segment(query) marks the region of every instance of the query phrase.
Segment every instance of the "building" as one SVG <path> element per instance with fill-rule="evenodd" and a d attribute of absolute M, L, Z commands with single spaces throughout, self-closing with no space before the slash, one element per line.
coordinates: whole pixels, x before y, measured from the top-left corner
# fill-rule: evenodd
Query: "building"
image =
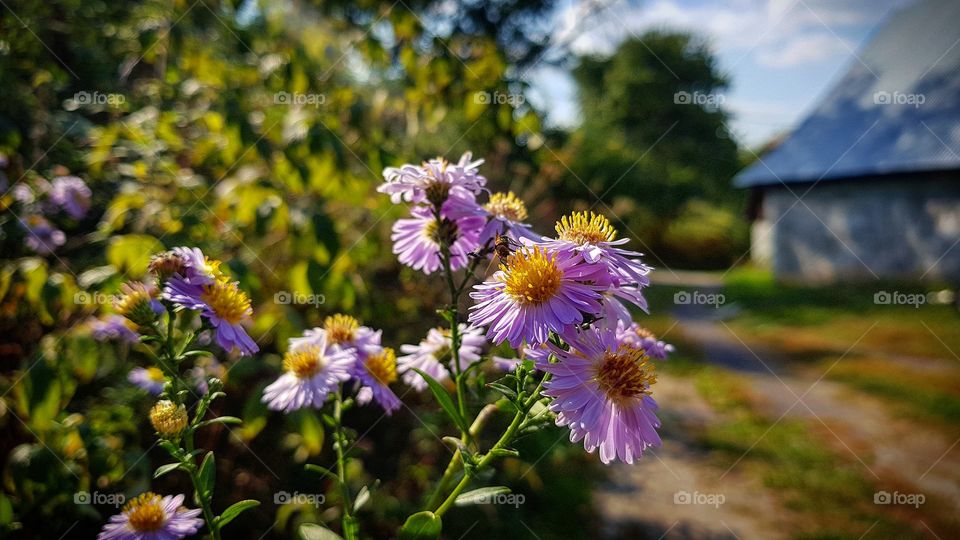
<path fill-rule="evenodd" d="M 893 14 L 851 61 L 850 68 L 831 89 L 812 113 L 785 139 L 734 178 L 734 186 L 751 189 L 752 255 L 757 262 L 770 266 L 778 278 L 810 282 L 828 282 L 876 278 L 960 282 L 960 23 L 960 2 L 953 0 L 922 0 Z"/>

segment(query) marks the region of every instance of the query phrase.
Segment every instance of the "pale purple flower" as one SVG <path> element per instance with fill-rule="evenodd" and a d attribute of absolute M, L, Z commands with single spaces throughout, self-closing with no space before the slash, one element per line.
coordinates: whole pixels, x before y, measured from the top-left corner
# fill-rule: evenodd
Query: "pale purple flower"
<path fill-rule="evenodd" d="M 401 401 L 388 386 L 397 379 L 397 359 L 393 349 L 382 347 L 378 349 L 368 349 L 367 354 L 359 361 L 356 376 L 360 382 L 361 386 L 357 394 L 357 402 L 362 405 L 375 401 L 383 408 L 388 416 L 401 407 Z"/>
<path fill-rule="evenodd" d="M 91 191 L 83 180 L 75 176 L 62 176 L 54 178 L 48 193 L 49 201 L 52 205 L 62 209 L 73 218 L 79 220 L 85 216 L 91 205 Z"/>
<path fill-rule="evenodd" d="M 490 196 L 489 201 L 481 206 L 482 210 L 488 221 L 479 235 L 480 244 L 490 245 L 497 235 L 505 236 L 514 241 L 525 239 L 537 242 L 541 237 L 532 231 L 530 225 L 524 222 L 527 218 L 527 210 L 523 201 L 515 196 L 513 192 L 494 193 Z"/>
<path fill-rule="evenodd" d="M 584 321 L 584 314 L 595 316 L 601 312 L 602 292 L 610 287 L 610 277 L 604 265 L 587 263 L 579 253 L 571 250 L 557 251 L 539 246 L 518 248 L 488 281 L 474 286 L 475 291 L 469 295 L 478 303 L 470 308 L 469 322 L 477 326 L 488 326 L 487 337 L 497 344 L 507 341 L 516 349 L 525 341 L 532 346 L 548 341 L 550 332 L 561 333 Z"/>
<path fill-rule="evenodd" d="M 124 317 L 116 314 L 110 314 L 101 319 L 94 319 L 90 321 L 89 326 L 92 338 L 98 341 L 119 341 L 129 343 L 135 343 L 139 341 L 139 334 L 135 331 L 131 322 Z"/>
<path fill-rule="evenodd" d="M 462 155 L 457 164 L 452 164 L 441 158 L 434 159 L 417 166 L 408 164 L 398 168 L 388 167 L 383 172 L 385 183 L 377 188 L 379 192 L 389 194 L 392 202 L 398 204 L 403 201 L 418 203 L 429 201 L 434 204 L 439 204 L 451 193 L 467 193 L 476 194 L 481 192 L 487 180 L 476 171 L 483 160 L 472 161 L 472 154 L 468 152 Z"/>
<path fill-rule="evenodd" d="M 196 365 L 187 372 L 187 379 L 193 382 L 200 394 L 206 394 L 209 388 L 208 381 L 212 376 L 221 379 L 225 378 L 227 371 L 226 367 L 215 358 L 211 357 L 206 357 L 197 361 Z"/>
<path fill-rule="evenodd" d="M 284 357 L 283 366 L 285 371 L 276 381 L 265 388 L 262 401 L 267 403 L 269 409 L 290 412 L 309 406 L 321 408 L 330 392 L 335 391 L 342 382 L 349 380 L 355 371 L 356 358 L 355 351 L 329 345 L 324 332 L 316 344 L 301 343 L 294 348 L 293 343 Z"/>
<path fill-rule="evenodd" d="M 393 250 L 401 263 L 428 274 L 442 268 L 441 243 L 443 239 L 450 243 L 451 269 L 455 270 L 468 266 L 471 254 L 479 245 L 479 235 L 485 223 L 485 218 L 478 212 L 472 212 L 469 201 L 472 195 L 464 197 L 451 197 L 444 202 L 441 211 L 441 220 L 438 221 L 432 209 L 425 206 L 414 207 L 411 212 L 411 218 L 397 220 L 394 224 L 391 238 L 394 243 Z"/>
<path fill-rule="evenodd" d="M 165 384 L 165 377 L 163 373 L 159 368 L 153 367 L 146 368 L 140 367 L 135 367 L 128 374 L 128 381 L 139 387 L 154 396 L 161 394 Z"/>
<path fill-rule="evenodd" d="M 649 357 L 656 359 L 663 360 L 667 359 L 669 353 L 671 353 L 675 350 L 674 346 L 666 343 L 658 339 L 650 330 L 635 323 L 631 323 L 627 325 L 621 322 L 617 328 L 617 337 L 620 342 L 626 344 L 643 349 Z"/>
<path fill-rule="evenodd" d="M 198 310 L 215 330 L 214 337 L 218 345 L 228 352 L 238 348 L 241 355 L 252 355 L 259 351 L 259 347 L 247 333 L 241 323 L 249 320 L 252 314 L 252 310 L 249 299 L 236 282 L 230 282 L 221 278 L 204 285 L 190 284 L 178 275 L 167 281 L 163 294 L 163 298 L 175 304 L 178 308 L 185 309 Z"/>
<path fill-rule="evenodd" d="M 63 231 L 59 230 L 54 226 L 45 218 L 39 215 L 29 215 L 19 222 L 27 234 L 25 243 L 30 249 L 39 254 L 44 255 L 52 253 L 66 242 L 66 237 Z"/>
<path fill-rule="evenodd" d="M 647 447 L 661 445 L 661 440 L 656 430 L 661 426 L 655 414 L 658 406 L 650 394 L 650 386 L 657 380 L 644 350 L 620 341 L 613 330 L 587 329 L 568 341 L 571 350 L 566 351 L 552 343 L 548 345 L 558 361 L 553 363 L 544 360 L 537 364 L 540 369 L 552 374 L 552 378 L 544 385 L 543 395 L 554 399 L 547 407 L 557 414 L 556 425 L 569 427 L 571 442 L 583 441 L 584 448 L 591 453 L 599 449 L 600 460 L 606 464 L 618 459 L 626 464 L 640 458 Z"/>
<path fill-rule="evenodd" d="M 616 285 L 637 285 L 643 287 L 648 285 L 651 268 L 640 261 L 640 253 L 616 247 L 629 242 L 627 238 L 616 239 L 617 232 L 606 217 L 592 212 L 575 212 L 570 215 L 562 217 L 556 224 L 557 239 L 544 237 L 541 243 L 555 250 L 572 250 L 582 253 L 585 261 L 601 263 L 608 267 Z"/>
<path fill-rule="evenodd" d="M 434 328 L 429 330 L 426 338 L 417 345 L 401 345 L 401 352 L 407 353 L 397 359 L 398 371 L 402 374 L 404 382 L 418 391 L 422 391 L 428 388 L 423 378 L 412 369 L 417 368 L 440 382 L 448 380 L 451 376 L 446 366 L 452 362 L 452 340 L 449 329 Z M 486 341 L 483 335 L 483 329 L 460 323 L 459 328 L 460 345 L 459 349 L 460 369 L 464 370 L 481 359 L 480 352 Z"/>
<path fill-rule="evenodd" d="M 177 540 L 196 534 L 204 524 L 204 520 L 198 517 L 202 513 L 202 509 L 188 509 L 183 506 L 185 495 L 161 496 L 148 492 L 128 501 L 121 513 L 111 517 L 98 536 L 97 540 Z"/>
<path fill-rule="evenodd" d="M 494 355 L 491 359 L 495 367 L 500 370 L 505 371 L 514 371 L 518 365 L 523 361 L 519 358 L 510 358 L 502 357 Z"/>
<path fill-rule="evenodd" d="M 180 276 L 181 280 L 185 283 L 195 285 L 208 285 L 221 278 L 223 274 L 219 269 L 221 262 L 207 257 L 203 253 L 199 248 L 178 247 L 171 250 L 172 254 L 180 258 L 183 262 L 183 270 Z"/>

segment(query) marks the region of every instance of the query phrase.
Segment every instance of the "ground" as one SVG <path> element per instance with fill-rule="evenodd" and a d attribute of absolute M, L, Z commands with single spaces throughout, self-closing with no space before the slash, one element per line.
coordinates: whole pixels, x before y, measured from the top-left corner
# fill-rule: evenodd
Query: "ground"
<path fill-rule="evenodd" d="M 873 294 L 897 286 L 888 284 L 809 289 L 776 284 L 762 273 L 740 272 L 725 276 L 676 274 L 669 274 L 650 293 L 653 312 L 671 311 L 670 316 L 650 317 L 648 324 L 679 348 L 676 356 L 664 364 L 654 393 L 661 406 L 664 446 L 650 453 L 639 465 L 615 467 L 594 498 L 608 538 L 952 538 L 960 528 L 956 510 L 960 496 L 960 348 L 957 311 L 950 305 L 894 306 L 874 303 Z M 714 305 L 674 304 L 676 292 L 695 298 L 713 296 Z"/>

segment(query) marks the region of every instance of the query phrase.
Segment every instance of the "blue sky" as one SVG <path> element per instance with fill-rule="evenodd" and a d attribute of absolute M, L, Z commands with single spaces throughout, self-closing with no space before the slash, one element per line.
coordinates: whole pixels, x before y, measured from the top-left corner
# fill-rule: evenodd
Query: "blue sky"
<path fill-rule="evenodd" d="M 776 134 L 790 130 L 817 102 L 819 98 L 844 71 L 874 29 L 890 12 L 913 0 L 564 0 L 557 14 L 562 40 L 569 43 L 577 54 L 610 54 L 623 39 L 657 28 L 686 30 L 706 39 L 732 84 L 723 95 L 725 108 L 732 113 L 731 128 L 742 143 L 756 147 Z M 550 68 L 538 68 L 531 72 L 532 100 L 547 111 L 549 123 L 564 126 L 575 125 L 578 121 L 575 87 L 566 71 Z"/>

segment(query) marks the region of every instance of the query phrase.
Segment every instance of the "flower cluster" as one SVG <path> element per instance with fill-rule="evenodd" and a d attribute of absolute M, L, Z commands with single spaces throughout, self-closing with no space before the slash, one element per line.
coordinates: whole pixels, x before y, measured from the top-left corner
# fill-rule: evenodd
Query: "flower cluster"
<path fill-rule="evenodd" d="M 264 390 L 263 400 L 270 409 L 289 412 L 306 407 L 322 408 L 330 396 L 352 380 L 357 387 L 357 402 L 362 405 L 374 401 L 390 414 L 400 408 L 401 402 L 389 386 L 397 380 L 397 359 L 393 349 L 381 346 L 381 332 L 362 325 L 353 317 L 338 314 L 325 318 L 323 326 L 307 330 L 302 336 L 290 339 L 283 361 L 284 373 Z"/>
<path fill-rule="evenodd" d="M 394 251 L 402 263 L 428 274 L 441 268 L 446 260 L 448 272 L 467 266 L 469 257 L 499 257 L 499 269 L 473 288 L 470 296 L 475 302 L 468 315 L 469 326 L 460 324 L 459 358 L 461 371 L 479 359 L 485 337 L 497 345 L 506 342 L 545 374 L 542 393 L 559 426 L 568 426 L 572 442 L 582 441 L 587 452 L 598 450 L 604 464 L 617 459 L 631 464 L 648 446 L 660 444 L 655 402 L 649 389 L 656 379 L 652 359 L 663 360 L 673 348 L 633 321 L 630 306 L 647 312 L 648 306 L 642 291 L 648 285 L 651 268 L 642 262 L 641 254 L 622 247 L 627 243 L 605 216 L 589 211 L 565 215 L 556 223 L 554 237 L 535 235 L 525 221 L 529 215 L 523 202 L 512 193 L 494 193 L 484 205 L 475 200 L 487 182 L 476 170 L 480 163 L 467 154 L 454 166 L 439 158 L 419 166 L 409 165 L 385 170 L 381 192 L 390 194 L 393 202 L 414 202 L 411 219 L 399 220 L 394 227 Z M 400 350 L 407 354 L 398 360 L 404 381 L 420 390 L 426 385 L 414 368 L 439 381 L 448 379 L 452 344 L 448 333 L 434 328 L 418 346 L 404 345 Z M 503 369 L 520 369 L 522 359 L 493 357 L 495 365 Z"/>
<path fill-rule="evenodd" d="M 393 250 L 400 262 L 414 269 L 430 274 L 442 268 L 445 256 L 452 271 L 467 267 L 472 256 L 490 249 L 497 236 L 502 235 L 514 240 L 536 238 L 526 223 L 527 211 L 524 203 L 511 192 L 491 194 L 486 203 L 480 204 L 476 197 L 485 192 L 486 179 L 476 171 L 483 160 L 472 161 L 471 153 L 465 153 L 457 164 L 452 164 L 440 157 L 417 166 L 409 164 L 399 168 L 387 168 L 384 172 L 385 182 L 377 190 L 389 194 L 395 203 L 403 201 L 414 203 L 410 218 L 400 219 L 393 226 Z"/>
<path fill-rule="evenodd" d="M 17 213 L 20 226 L 26 235 L 25 245 L 37 254 L 44 255 L 51 254 L 66 243 L 66 234 L 59 227 L 64 225 L 68 226 L 86 217 L 91 205 L 92 192 L 83 180 L 75 176 L 57 176 L 51 181 L 38 177 L 17 183 L 10 189 L 13 204 L 19 207 Z"/>

